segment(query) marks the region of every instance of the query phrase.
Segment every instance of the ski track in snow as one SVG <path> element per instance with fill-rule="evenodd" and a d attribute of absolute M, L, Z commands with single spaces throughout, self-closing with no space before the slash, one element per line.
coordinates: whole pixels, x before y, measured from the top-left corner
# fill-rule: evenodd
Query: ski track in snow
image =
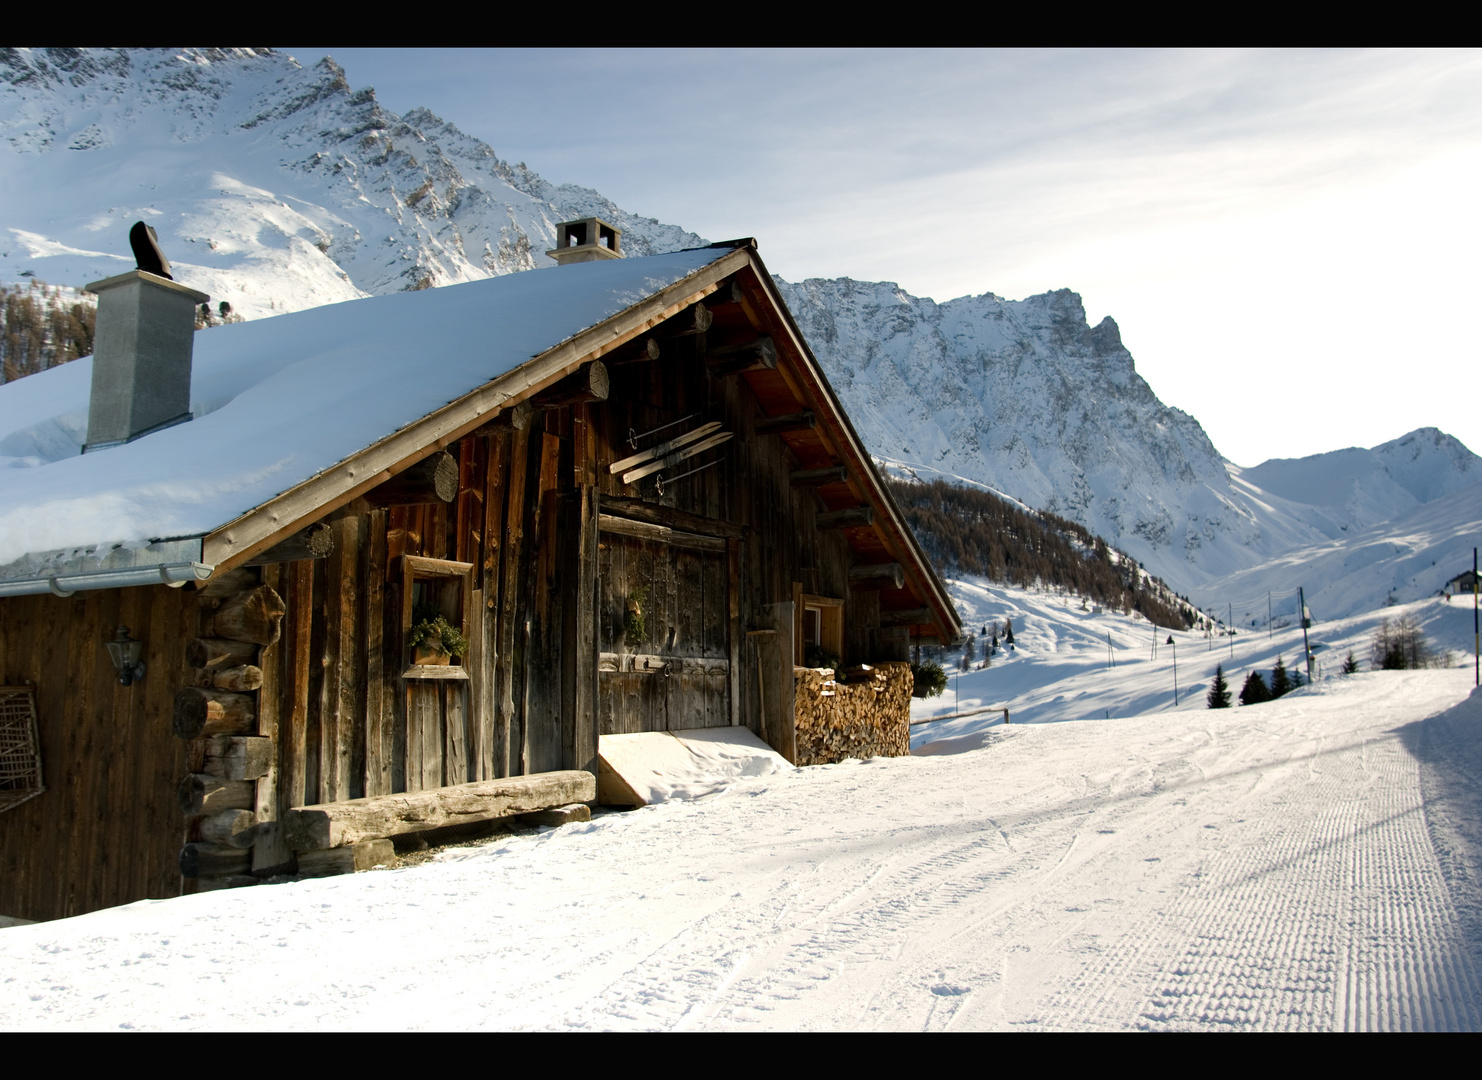
<path fill-rule="evenodd" d="M 843 763 L 737 783 L 725 793 L 449 852 L 423 867 L 153 902 L 0 933 L 0 1023 L 10 1028 L 185 1028 L 721 1030 L 1149 1029 L 1153 1030 L 1474 1030 L 1482 1027 L 1475 763 L 1482 755 L 1482 698 L 1466 700 L 1470 671 L 1359 674 L 1256 708 L 993 728 L 983 749 L 955 755 Z"/>

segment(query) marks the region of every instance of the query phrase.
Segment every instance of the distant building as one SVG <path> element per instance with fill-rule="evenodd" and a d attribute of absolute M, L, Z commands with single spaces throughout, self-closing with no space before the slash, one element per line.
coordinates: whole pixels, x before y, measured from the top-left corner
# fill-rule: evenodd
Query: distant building
<path fill-rule="evenodd" d="M 1450 594 L 1473 593 L 1475 586 L 1475 572 L 1469 569 L 1447 581 L 1443 588 L 1443 592 Z"/>

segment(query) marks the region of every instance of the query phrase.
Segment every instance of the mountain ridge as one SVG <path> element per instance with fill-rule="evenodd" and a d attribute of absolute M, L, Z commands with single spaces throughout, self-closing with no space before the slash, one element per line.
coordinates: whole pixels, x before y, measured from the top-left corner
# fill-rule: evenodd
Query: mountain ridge
<path fill-rule="evenodd" d="M 251 319 L 384 293 L 449 284 L 548 265 L 557 221 L 597 214 L 624 230 L 624 249 L 634 256 L 706 244 L 698 234 L 620 209 L 594 189 L 552 183 L 422 107 L 394 115 L 329 56 L 307 67 L 285 54 L 253 49 L 109 50 L 3 49 L 0 56 L 0 182 L 9 194 L 0 239 L 0 281 L 41 280 L 75 287 L 133 266 L 124 237 L 134 219 L 153 223 L 181 277 Z M 1091 327 L 1078 294 L 1063 288 L 1012 301 L 989 293 L 940 302 L 912 296 L 892 282 L 777 279 L 778 286 L 864 440 L 886 471 L 987 487 L 1086 526 L 1182 591 L 1415 510 L 1482 477 L 1481 459 L 1436 429 L 1421 429 L 1370 450 L 1353 449 L 1242 469 L 1222 457 L 1193 415 L 1164 404 L 1140 374 L 1111 316 Z"/>

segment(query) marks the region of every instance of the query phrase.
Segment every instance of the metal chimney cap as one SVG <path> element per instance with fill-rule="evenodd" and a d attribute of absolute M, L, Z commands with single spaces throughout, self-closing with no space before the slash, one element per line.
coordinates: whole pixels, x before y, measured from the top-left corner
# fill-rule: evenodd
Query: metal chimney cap
<path fill-rule="evenodd" d="M 209 295 L 190 288 L 171 279 L 167 279 L 145 271 L 135 269 L 127 272 L 85 285 L 84 291 L 96 294 L 106 290 L 136 281 L 141 281 L 179 293 L 187 295 L 197 304 L 206 302 L 210 299 Z"/>

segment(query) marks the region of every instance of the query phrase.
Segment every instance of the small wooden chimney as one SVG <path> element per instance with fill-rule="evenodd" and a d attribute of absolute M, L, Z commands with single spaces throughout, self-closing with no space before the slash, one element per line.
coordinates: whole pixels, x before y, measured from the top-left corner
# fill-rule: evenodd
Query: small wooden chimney
<path fill-rule="evenodd" d="M 593 217 L 559 223 L 557 227 L 557 247 L 546 252 L 547 256 L 555 259 L 560 265 L 620 258 L 622 254 L 620 245 L 621 231 L 599 218 Z"/>

